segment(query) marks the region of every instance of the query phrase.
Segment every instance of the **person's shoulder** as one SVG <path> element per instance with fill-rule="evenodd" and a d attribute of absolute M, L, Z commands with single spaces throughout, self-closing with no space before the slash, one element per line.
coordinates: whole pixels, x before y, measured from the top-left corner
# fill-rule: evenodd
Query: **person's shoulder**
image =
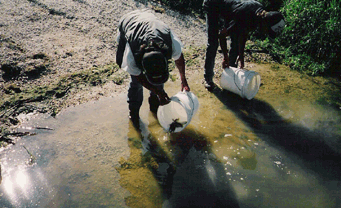
<path fill-rule="evenodd" d="M 123 15 L 121 19 L 132 18 L 138 18 L 136 17 L 143 18 L 150 18 L 155 16 L 150 10 L 146 9 L 139 9 L 131 11 L 130 11 Z"/>

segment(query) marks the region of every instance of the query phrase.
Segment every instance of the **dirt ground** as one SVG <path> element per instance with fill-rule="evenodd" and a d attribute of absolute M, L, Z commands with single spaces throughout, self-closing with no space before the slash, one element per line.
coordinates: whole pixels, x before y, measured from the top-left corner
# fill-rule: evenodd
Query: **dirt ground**
<path fill-rule="evenodd" d="M 56 1 L 52 0 L 1 0 L 0 5 L 0 89 L 1 103 L 0 112 L 1 126 L 6 128 L 21 123 L 16 117 L 19 113 L 42 112 L 57 113 L 60 108 L 81 103 L 104 96 L 112 96 L 126 88 L 128 75 L 119 70 L 115 63 L 116 43 L 116 30 L 120 17 L 128 11 L 147 8 L 168 24 L 182 40 L 185 47 L 200 46 L 205 40 L 204 25 L 194 17 L 181 15 L 157 5 L 146 1 L 79 0 Z"/>
<path fill-rule="evenodd" d="M 116 31 L 118 22 L 121 16 L 131 10 L 148 8 L 171 27 L 184 44 L 184 53 L 186 61 L 187 76 L 198 70 L 203 72 L 206 38 L 204 21 L 193 15 L 183 15 L 149 1 L 117 0 L 13 0 L 0 0 L 0 104 L 0 118 L 1 140 L 11 141 L 9 136 L 15 136 L 12 131 L 21 121 L 18 115 L 32 113 L 48 113 L 55 115 L 63 108 L 97 99 L 103 96 L 113 96 L 126 90 L 129 76 L 120 70 L 115 63 L 116 43 Z M 270 58 L 264 54 L 247 55 L 246 67 L 256 64 L 249 62 L 257 60 L 258 63 L 264 61 L 271 62 Z M 323 87 L 330 87 L 331 91 L 340 86 L 339 81 L 319 81 L 319 83 L 324 83 Z M 218 55 L 216 61 L 216 70 L 220 69 L 221 56 Z M 172 70 L 171 79 L 178 79 L 177 70 Z M 273 65 L 285 73 L 288 67 Z M 217 71 L 215 79 L 219 79 L 219 71 Z M 321 78 L 308 78 L 316 80 Z"/>

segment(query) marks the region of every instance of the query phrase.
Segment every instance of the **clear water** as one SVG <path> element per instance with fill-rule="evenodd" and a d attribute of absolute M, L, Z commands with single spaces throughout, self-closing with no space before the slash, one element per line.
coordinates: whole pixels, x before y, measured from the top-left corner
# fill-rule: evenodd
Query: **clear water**
<path fill-rule="evenodd" d="M 281 89 L 273 85 L 269 86 L 265 80 L 256 97 L 250 101 L 241 98 L 235 94 L 219 90 L 209 93 L 202 88 L 200 75 L 194 74 L 189 81 L 192 91 L 199 99 L 200 107 L 189 125 L 181 132 L 172 134 L 166 133 L 159 124 L 156 118 L 149 110 L 146 98 L 141 110 L 142 132 L 137 132 L 127 119 L 128 111 L 125 94 L 66 109 L 55 118 L 38 116 L 26 122 L 18 131 L 33 132 L 37 134 L 19 139 L 15 145 L 0 152 L 2 171 L 2 182 L 0 186 L 0 207 L 243 207 L 341 207 L 340 149 L 341 133 L 340 110 L 315 104 L 310 95 L 285 93 L 273 89 Z M 166 84 L 166 91 L 171 95 L 176 94 L 180 88 L 178 82 Z M 36 158 L 33 165 L 28 164 L 30 155 L 24 147 Z M 31 128 L 33 127 L 48 127 L 54 130 Z M 305 85 L 309 92 L 310 86 Z"/>

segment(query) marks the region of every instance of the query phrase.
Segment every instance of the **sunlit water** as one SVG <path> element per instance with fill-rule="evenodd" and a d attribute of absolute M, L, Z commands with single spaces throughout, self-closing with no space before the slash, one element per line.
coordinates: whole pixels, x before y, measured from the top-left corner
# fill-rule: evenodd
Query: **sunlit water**
<path fill-rule="evenodd" d="M 267 89 L 266 80 L 254 100 L 248 101 L 226 91 L 216 90 L 212 93 L 205 91 L 201 84 L 201 76 L 193 75 L 190 80 L 191 90 L 198 96 L 200 107 L 190 123 L 182 132 L 171 134 L 164 132 L 154 115 L 148 110 L 147 93 L 140 113 L 142 133 L 138 133 L 127 119 L 128 111 L 125 94 L 66 109 L 55 118 L 48 117 L 32 119 L 22 126 L 19 131 L 38 133 L 36 135 L 23 137 L 15 145 L 0 152 L 2 171 L 2 182 L 0 186 L 0 207 L 286 207 L 341 207 L 340 150 L 341 133 L 340 110 L 315 105 L 309 100 L 288 94 L 282 94 Z M 179 83 L 168 82 L 165 89 L 171 95 L 179 91 Z M 28 164 L 30 156 L 24 147 L 36 158 L 33 165 Z M 30 127 L 49 127 L 46 129 L 39 129 Z"/>

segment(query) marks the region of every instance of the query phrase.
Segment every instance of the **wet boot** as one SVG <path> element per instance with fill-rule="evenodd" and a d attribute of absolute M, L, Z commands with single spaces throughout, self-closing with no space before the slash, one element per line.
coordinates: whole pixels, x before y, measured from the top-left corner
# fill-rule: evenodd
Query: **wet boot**
<path fill-rule="evenodd" d="M 157 96 L 155 95 L 150 95 L 149 100 L 148 98 L 149 103 L 150 111 L 155 114 L 157 114 L 157 112 L 159 105 L 159 100 Z"/>
<path fill-rule="evenodd" d="M 215 86 L 214 82 L 212 80 L 208 81 L 204 80 L 204 84 L 203 82 L 205 88 L 210 92 L 212 92 L 214 90 Z"/>

